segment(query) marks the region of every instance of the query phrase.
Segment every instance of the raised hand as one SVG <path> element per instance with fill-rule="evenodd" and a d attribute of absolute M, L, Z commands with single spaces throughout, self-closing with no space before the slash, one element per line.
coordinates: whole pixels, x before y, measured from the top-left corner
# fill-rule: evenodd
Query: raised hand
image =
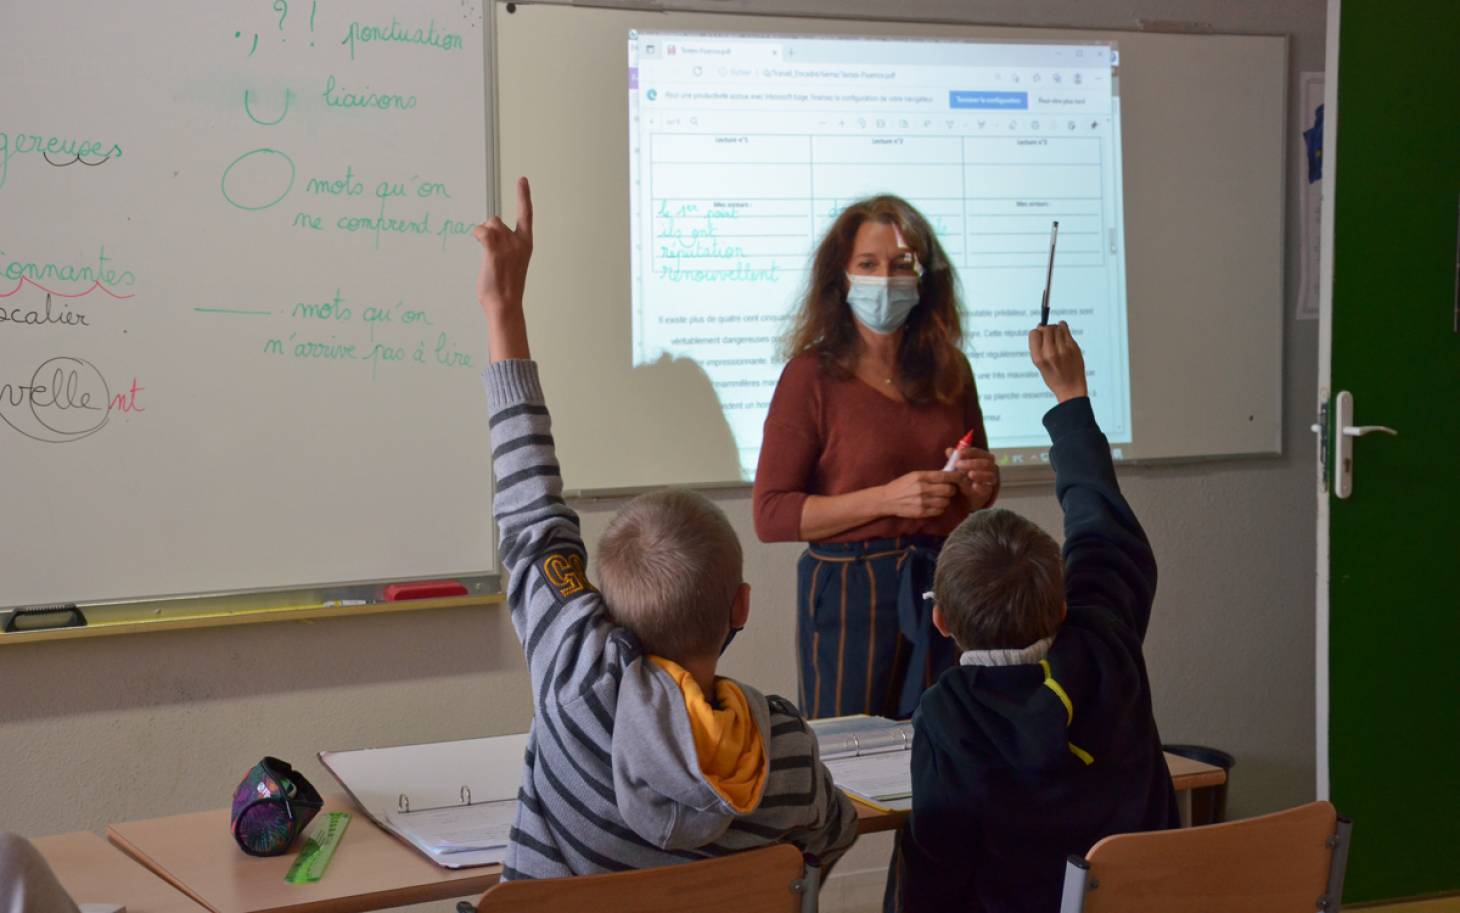
<path fill-rule="evenodd" d="M 1085 369 L 1082 352 L 1073 337 L 1066 322 L 1061 320 L 1057 326 L 1038 326 L 1029 333 L 1029 347 L 1032 360 L 1049 389 L 1054 393 L 1060 404 L 1070 399 L 1088 395 Z"/>
<path fill-rule="evenodd" d="M 499 216 L 495 216 L 473 229 L 473 235 L 484 249 L 476 287 L 478 300 L 488 320 L 492 361 L 528 357 L 525 320 L 522 309 L 526 278 L 533 247 L 533 209 L 528 179 L 522 176 L 517 182 L 518 214 L 515 228 L 509 229 Z"/>

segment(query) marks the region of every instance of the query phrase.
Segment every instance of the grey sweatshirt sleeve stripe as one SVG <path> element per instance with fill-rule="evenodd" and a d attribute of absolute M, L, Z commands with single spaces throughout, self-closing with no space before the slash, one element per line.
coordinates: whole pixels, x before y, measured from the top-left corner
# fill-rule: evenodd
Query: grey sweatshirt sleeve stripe
<path fill-rule="evenodd" d="M 605 621 L 600 600 L 586 581 L 586 557 L 577 516 L 563 501 L 561 479 L 536 364 L 523 359 L 493 363 L 483 375 L 488 397 L 496 483 L 493 500 L 499 535 L 499 556 L 508 573 L 508 604 L 515 630 L 522 641 L 538 707 L 548 696 L 548 689 L 570 676 L 571 670 L 556 668 L 565 658 L 575 665 L 580 658 L 560 649 L 565 633 L 576 628 L 581 637 Z"/>

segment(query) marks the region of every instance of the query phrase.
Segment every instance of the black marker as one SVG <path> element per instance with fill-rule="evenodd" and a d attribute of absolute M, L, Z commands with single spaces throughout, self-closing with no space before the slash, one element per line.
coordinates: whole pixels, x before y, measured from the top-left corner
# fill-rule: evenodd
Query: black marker
<path fill-rule="evenodd" d="M 1049 297 L 1058 231 L 1058 220 L 1052 222 L 1052 226 L 1049 257 L 1047 269 L 1046 282 L 1042 297 L 1040 326 L 1047 326 L 1050 314 Z"/>

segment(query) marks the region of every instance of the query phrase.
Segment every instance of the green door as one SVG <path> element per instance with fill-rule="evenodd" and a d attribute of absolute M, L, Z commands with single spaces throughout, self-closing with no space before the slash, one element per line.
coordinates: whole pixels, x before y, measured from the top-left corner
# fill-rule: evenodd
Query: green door
<path fill-rule="evenodd" d="M 1427 0 L 1349 0 L 1339 11 L 1335 168 L 1324 180 L 1332 188 L 1333 228 L 1330 391 L 1352 393 L 1353 425 L 1384 425 L 1399 432 L 1352 437 L 1352 493 L 1344 500 L 1329 492 L 1329 735 L 1327 748 L 1332 801 L 1355 825 L 1345 896 L 1354 902 L 1460 890 L 1460 335 L 1457 331 L 1457 224 L 1460 208 L 1460 2 Z"/>

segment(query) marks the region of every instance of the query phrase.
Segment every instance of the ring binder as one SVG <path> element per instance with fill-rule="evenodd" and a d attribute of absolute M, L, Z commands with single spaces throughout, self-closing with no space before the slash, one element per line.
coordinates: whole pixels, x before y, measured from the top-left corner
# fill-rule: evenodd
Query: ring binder
<path fill-rule="evenodd" d="M 504 856 L 516 814 L 520 772 L 529 737 L 524 734 L 392 747 L 320 752 L 320 759 L 373 822 L 397 836 L 443 867 L 458 868 L 500 862 Z"/>
<path fill-rule="evenodd" d="M 448 805 L 442 805 L 416 809 L 411 809 L 409 797 L 406 793 L 400 793 L 397 802 L 397 810 L 402 814 L 407 814 L 441 810 L 454 807 L 473 806 L 471 788 L 466 785 L 461 785 L 459 793 L 460 801 L 456 806 Z"/>

